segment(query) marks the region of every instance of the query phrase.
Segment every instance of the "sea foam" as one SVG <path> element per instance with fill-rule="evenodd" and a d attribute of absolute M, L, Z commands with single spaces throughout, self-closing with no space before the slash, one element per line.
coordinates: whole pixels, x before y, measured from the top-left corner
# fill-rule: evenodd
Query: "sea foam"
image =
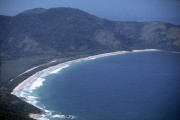
<path fill-rule="evenodd" d="M 63 69 L 69 67 L 69 65 L 64 65 L 66 66 L 63 66 L 51 72 L 50 74 L 55 74 L 62 70 Z"/>
<path fill-rule="evenodd" d="M 43 78 L 38 78 L 37 80 L 33 82 L 30 88 L 30 90 L 34 90 L 43 85 L 43 82 L 46 80 Z"/>
<path fill-rule="evenodd" d="M 45 77 L 51 74 L 56 74 L 60 72 L 61 70 L 70 66 L 70 64 L 74 63 L 74 61 L 72 62 L 73 61 L 69 62 L 68 62 L 60 64 L 56 66 L 53 66 L 49 68 L 36 73 L 37 74 L 35 74 L 27 79 L 28 82 L 24 83 L 22 84 L 24 85 L 20 85 L 18 90 L 15 90 L 13 91 L 15 95 L 19 97 L 23 100 L 37 107 L 38 108 L 43 109 L 41 110 L 45 111 L 45 114 L 39 115 L 35 117 L 35 119 L 40 120 L 47 120 L 55 118 L 61 119 L 65 119 L 67 118 L 66 115 L 58 114 L 54 111 L 49 110 L 45 109 L 45 106 L 37 104 L 39 103 L 38 101 L 39 97 L 34 96 L 33 94 L 36 89 L 42 86 L 44 81 L 46 80 Z M 70 119 L 74 119 L 76 117 L 74 116 L 72 114 Z"/>
<path fill-rule="evenodd" d="M 90 56 L 91 57 L 82 58 L 74 60 L 59 64 L 55 66 L 52 66 L 43 70 L 38 72 L 27 79 L 21 83 L 13 90 L 12 94 L 16 95 L 18 97 L 23 98 L 23 100 L 39 108 L 44 110 L 45 112 L 45 114 L 40 115 L 34 119 L 41 120 L 47 120 L 53 118 L 63 119 L 67 119 L 67 117 L 66 115 L 58 114 L 56 112 L 49 110 L 48 110 L 44 108 L 46 107 L 37 105 L 38 101 L 38 97 L 32 95 L 33 92 L 38 88 L 44 84 L 42 83 L 46 80 L 45 77 L 51 74 L 55 74 L 59 73 L 62 69 L 69 67 L 71 64 L 83 61 L 90 60 L 94 60 L 97 58 L 98 58 L 115 55 L 129 53 L 135 52 L 152 51 L 158 51 L 154 49 L 148 49 L 144 50 L 133 50 L 132 52 L 128 51 L 120 51 L 109 53 L 102 54 L 98 55 Z M 32 70 L 38 68 L 36 67 L 33 68 L 28 70 L 21 74 L 19 75 L 21 75 Z M 72 115 L 70 115 L 71 119 L 75 119 L 76 117 Z M 55 62 L 57 61 L 53 61 L 51 62 Z"/>

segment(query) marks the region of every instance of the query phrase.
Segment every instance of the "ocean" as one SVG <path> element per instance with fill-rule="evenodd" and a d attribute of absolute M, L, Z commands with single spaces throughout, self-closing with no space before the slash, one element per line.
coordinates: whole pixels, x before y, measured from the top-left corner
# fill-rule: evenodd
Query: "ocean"
<path fill-rule="evenodd" d="M 31 96 L 35 96 L 37 101 L 36 105 L 49 111 L 51 113 L 45 117 L 51 120 L 65 120 L 70 119 L 73 115 L 72 119 L 83 120 L 180 120 L 180 54 L 178 53 L 159 51 L 142 52 L 128 53 L 120 55 L 110 56 L 75 63 L 59 71 L 49 75 L 44 78 L 43 85 L 35 89 L 31 94 Z"/>

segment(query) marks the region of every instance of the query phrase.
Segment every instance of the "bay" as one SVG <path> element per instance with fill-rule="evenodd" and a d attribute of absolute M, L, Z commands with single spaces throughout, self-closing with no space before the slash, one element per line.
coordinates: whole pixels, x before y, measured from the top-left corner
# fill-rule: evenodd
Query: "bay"
<path fill-rule="evenodd" d="M 121 55 L 112 56 L 100 58 L 94 60 L 84 61 L 73 64 L 69 67 L 62 70 L 56 74 L 52 74 L 46 77 L 46 81 L 44 82 L 42 87 L 38 88 L 35 93 L 39 98 L 39 105 L 44 105 L 47 110 L 53 110 L 57 112 L 61 112 L 62 114 L 78 116 L 77 120 L 78 119 L 85 120 L 179 120 L 180 118 L 180 57 L 180 53 L 174 53 L 160 51 L 149 52 L 129 53 Z"/>

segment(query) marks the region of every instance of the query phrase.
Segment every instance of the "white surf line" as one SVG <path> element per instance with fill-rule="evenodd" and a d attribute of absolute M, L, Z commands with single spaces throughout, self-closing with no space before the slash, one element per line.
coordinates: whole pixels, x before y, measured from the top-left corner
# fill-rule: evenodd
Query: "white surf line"
<path fill-rule="evenodd" d="M 22 82 L 17 85 L 13 90 L 11 94 L 12 94 L 18 97 L 25 97 L 27 102 L 45 111 L 47 111 L 49 111 L 36 105 L 36 102 L 32 100 L 36 100 L 34 99 L 36 98 L 32 99 L 31 98 L 34 96 L 27 98 L 29 97 L 25 95 L 23 95 L 24 91 L 25 91 L 29 90 L 27 94 L 30 93 L 31 93 L 32 90 L 36 89 L 36 88 L 41 86 L 45 80 L 46 79 L 42 79 L 42 78 L 51 74 L 55 74 L 62 70 L 63 69 L 74 63 L 80 62 L 82 61 L 93 60 L 95 59 L 104 57 L 109 56 L 118 55 L 128 53 L 140 52 L 153 51 L 159 51 L 161 50 L 153 49 L 146 49 L 144 50 L 123 51 L 119 51 L 107 53 L 91 56 L 83 58 L 81 58 L 73 60 L 58 64 L 54 66 L 51 66 L 47 68 L 40 71 L 39 71 L 26 79 Z M 46 116 L 50 113 L 48 112 L 47 113 L 39 115 L 37 118 L 38 119 L 44 118 L 44 116 Z M 30 69 L 26 71 L 25 72 L 33 70 L 34 69 Z M 28 101 L 29 100 L 27 99 L 31 99 L 30 100 Z M 37 65 L 36 67 L 38 67 Z M 30 88 L 27 88 L 28 87 Z"/>
<path fill-rule="evenodd" d="M 142 50 L 132 50 L 132 52 L 142 52 L 155 51 L 161 51 L 163 50 L 155 49 L 146 49 Z"/>
<path fill-rule="evenodd" d="M 15 87 L 13 91 L 18 91 L 17 90 L 19 85 L 21 85 L 21 83 L 24 85 L 27 82 L 25 81 L 29 81 L 30 78 L 32 80 L 34 78 L 38 79 L 40 77 L 44 77 L 49 75 L 50 74 L 54 74 L 58 72 L 62 69 L 68 67 L 69 67 L 70 64 L 75 63 L 82 61 L 91 60 L 95 60 L 93 59 L 109 56 L 123 54 L 128 53 L 139 52 L 154 51 L 160 51 L 162 50 L 152 49 L 144 49 L 146 50 L 141 50 L 125 51 L 119 51 L 107 53 L 96 55 L 83 58 L 81 58 L 73 60 L 58 64 L 54 66 L 51 66 L 47 68 L 40 71 L 39 71 L 31 76 L 27 78 L 27 79 L 22 82 Z M 39 65 L 39 66 L 34 67 L 26 71 L 19 75 L 19 76 L 24 74 L 28 72 L 33 70 L 34 69 L 39 67 L 43 65 Z M 14 94 L 13 92 L 11 93 Z"/>
<path fill-rule="evenodd" d="M 97 55 L 91 56 L 84 58 L 84 59 L 88 58 L 86 59 L 96 59 L 96 56 L 98 56 L 98 58 L 108 56 L 119 54 L 122 54 L 131 52 L 131 51 L 117 51 L 115 52 L 111 52 Z M 47 63 L 37 66 L 34 67 L 29 69 L 15 77 L 15 78 L 11 79 L 10 82 L 11 82 L 16 78 L 20 76 L 22 76 L 22 75 L 31 71 L 46 64 L 53 63 L 57 61 L 58 60 L 54 60 L 52 61 L 48 63 Z M 133 53 L 134 52 L 138 52 L 153 51 L 160 51 L 162 50 L 154 49 L 145 49 L 143 50 L 132 50 Z M 173 52 L 177 53 L 174 51 L 173 51 Z M 179 53 L 180 53 L 180 52 L 176 52 Z M 122 53 L 119 53 L 120 52 Z"/>

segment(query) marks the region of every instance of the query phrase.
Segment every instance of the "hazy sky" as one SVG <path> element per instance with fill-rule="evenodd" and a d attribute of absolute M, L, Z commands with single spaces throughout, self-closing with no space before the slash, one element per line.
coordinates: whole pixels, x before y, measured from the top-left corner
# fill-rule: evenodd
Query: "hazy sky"
<path fill-rule="evenodd" d="M 42 8 L 63 7 L 67 7 L 78 8 L 85 11 L 97 16 L 108 19 L 115 20 L 127 20 L 132 21 L 130 20 L 139 21 L 163 21 L 178 24 L 180 25 L 180 0 L 0 0 L 0 14 L 3 15 L 15 15 L 25 10 L 35 8 L 41 7 Z"/>

